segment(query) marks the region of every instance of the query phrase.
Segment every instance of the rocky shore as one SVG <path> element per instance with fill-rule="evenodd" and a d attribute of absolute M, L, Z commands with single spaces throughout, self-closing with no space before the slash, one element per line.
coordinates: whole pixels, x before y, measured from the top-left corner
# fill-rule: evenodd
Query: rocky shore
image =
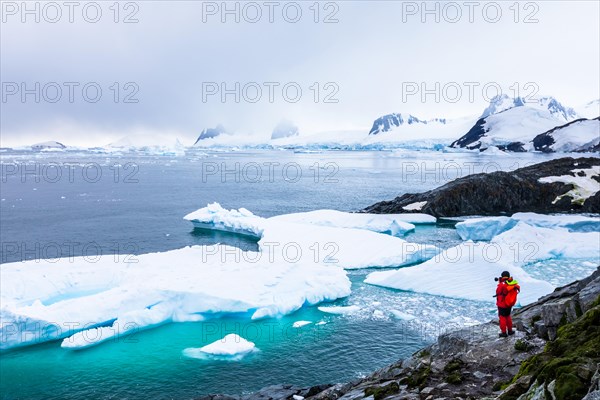
<path fill-rule="evenodd" d="M 306 388 L 289 385 L 270 386 L 246 396 L 209 395 L 199 398 L 205 400 L 264 400 L 269 399 L 310 400 L 399 399 L 489 399 L 512 400 L 600 399 L 600 267 L 587 278 L 556 289 L 554 292 L 515 312 L 513 318 L 518 331 L 513 337 L 498 338 L 498 322 L 494 321 L 441 335 L 435 343 L 402 360 L 377 371 L 366 377 L 349 383 L 328 384 Z"/>
<path fill-rule="evenodd" d="M 597 171 L 600 164 L 600 158 L 591 157 L 575 158 L 568 157 L 549 161 L 518 169 L 511 172 L 499 172 L 474 174 L 454 180 L 438 188 L 422 193 L 411 193 L 400 196 L 390 201 L 383 201 L 365 208 L 362 212 L 377 213 L 398 213 L 421 212 L 438 217 L 450 217 L 474 215 L 494 216 L 522 212 L 553 213 L 600 213 L 600 191 L 586 198 L 585 192 L 600 184 L 600 175 Z"/>

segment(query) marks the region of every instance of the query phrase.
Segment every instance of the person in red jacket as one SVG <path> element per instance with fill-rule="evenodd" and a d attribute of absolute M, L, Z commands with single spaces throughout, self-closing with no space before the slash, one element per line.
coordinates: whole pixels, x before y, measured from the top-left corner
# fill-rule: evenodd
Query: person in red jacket
<path fill-rule="evenodd" d="M 513 330 L 511 314 L 512 307 L 516 304 L 517 294 L 521 291 L 517 281 L 511 277 L 509 271 L 503 271 L 500 278 L 496 278 L 498 284 L 496 290 L 496 302 L 498 309 L 499 321 L 501 333 L 500 332 L 499 337 L 506 337 L 515 333 Z"/>

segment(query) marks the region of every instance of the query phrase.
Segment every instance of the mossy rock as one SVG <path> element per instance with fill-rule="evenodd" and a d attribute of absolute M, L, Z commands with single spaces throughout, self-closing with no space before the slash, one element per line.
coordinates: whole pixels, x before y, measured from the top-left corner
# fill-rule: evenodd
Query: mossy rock
<path fill-rule="evenodd" d="M 424 349 L 420 351 L 417 356 L 420 358 L 425 358 L 430 356 L 431 354 L 429 350 L 428 349 Z"/>
<path fill-rule="evenodd" d="M 512 382 L 525 375 L 531 375 L 536 380 L 547 386 L 554 380 L 554 390 L 557 399 L 578 399 L 583 397 L 587 392 L 590 382 L 589 374 L 582 374 L 581 370 L 586 371 L 589 365 L 594 365 L 600 362 L 600 303 L 600 296 L 596 301 L 594 307 L 590 309 L 575 321 L 571 323 L 566 323 L 558 329 L 556 340 L 547 343 L 543 352 L 532 357 L 522 363 L 518 374 L 513 378 Z"/>
<path fill-rule="evenodd" d="M 498 381 L 496 382 L 495 382 L 492 388 L 492 391 L 496 392 L 499 391 L 506 389 L 511 383 L 511 381 Z"/>
<path fill-rule="evenodd" d="M 428 379 L 431 373 L 431 368 L 428 366 L 423 366 L 411 374 L 407 377 L 403 378 L 401 381 L 402 384 L 406 384 L 410 389 L 419 388 L 421 389 L 425 387 Z"/>
<path fill-rule="evenodd" d="M 380 400 L 391 395 L 398 393 L 400 389 L 398 383 L 392 381 L 390 384 L 383 386 L 379 386 L 367 388 L 364 390 L 365 397 L 373 396 L 375 400 Z"/>
<path fill-rule="evenodd" d="M 459 371 L 455 371 L 446 376 L 445 381 L 450 384 L 457 385 L 463 382 L 464 378 L 464 377 Z"/>
<path fill-rule="evenodd" d="M 527 352 L 527 351 L 531 350 L 532 346 L 526 341 L 521 339 L 519 339 L 515 342 L 514 346 L 515 350 L 523 352 Z"/>
<path fill-rule="evenodd" d="M 449 362 L 448 362 L 444 368 L 444 372 L 449 373 L 451 373 L 456 371 L 460 371 L 464 366 L 464 362 L 462 360 L 458 359 L 454 359 Z"/>
<path fill-rule="evenodd" d="M 582 379 L 571 373 L 563 373 L 558 376 L 555 383 L 554 392 L 557 399 L 568 400 L 578 400 L 583 398 L 588 392 L 589 382 L 583 382 Z"/>

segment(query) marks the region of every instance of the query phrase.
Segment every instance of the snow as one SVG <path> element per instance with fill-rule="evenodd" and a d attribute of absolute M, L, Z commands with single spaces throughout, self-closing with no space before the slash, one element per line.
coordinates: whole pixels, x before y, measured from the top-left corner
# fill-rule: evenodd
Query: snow
<path fill-rule="evenodd" d="M 550 133 L 555 142 L 549 148 L 556 152 L 570 152 L 587 149 L 600 143 L 600 119 L 593 119 L 591 120 L 576 121 L 564 127 L 557 129 Z"/>
<path fill-rule="evenodd" d="M 249 211 L 243 208 L 236 210 L 227 210 L 223 208 L 217 203 L 212 203 L 207 206 L 186 215 L 184 219 L 193 223 L 196 228 L 218 230 L 234 233 L 242 234 L 260 238 L 264 228 L 264 218 L 256 216 Z"/>
<path fill-rule="evenodd" d="M 201 348 L 187 348 L 182 351 L 183 355 L 192 358 L 206 359 L 207 358 L 214 359 L 239 360 L 250 353 L 258 351 L 255 344 L 243 338 L 236 334 L 228 334 L 223 338 Z"/>
<path fill-rule="evenodd" d="M 587 198 L 595 195 L 600 189 L 600 183 L 593 178 L 594 176 L 598 177 L 600 174 L 600 166 L 593 166 L 592 168 L 586 169 L 577 169 L 570 171 L 575 174 L 575 176 L 567 175 L 559 176 L 541 177 L 538 181 L 542 183 L 551 183 L 558 182 L 567 184 L 571 184 L 575 187 L 568 192 L 556 198 L 553 202 L 554 204 L 564 197 L 571 197 L 571 203 L 583 204 Z"/>
<path fill-rule="evenodd" d="M 213 246 L 196 246 L 159 253 L 122 257 L 116 262 L 114 256 L 102 256 L 91 262 L 85 258 L 64 258 L 52 263 L 32 261 L 3 264 L 1 270 L 0 318 L 3 349 L 63 338 L 63 348 L 82 348 L 165 323 L 198 319 L 214 313 L 248 313 L 253 319 L 290 314 L 306 304 L 310 305 L 345 297 L 350 294 L 350 282 L 343 270 L 334 266 L 326 266 L 312 262 L 302 263 L 297 262 L 273 263 L 264 255 L 254 252 L 247 252 L 228 246 L 217 245 Z M 52 323 L 58 329 L 47 329 Z"/>
<path fill-rule="evenodd" d="M 364 282 L 374 285 L 397 289 L 471 300 L 493 302 L 496 285 L 494 278 L 500 275 L 503 270 L 509 270 L 519 282 L 522 288 L 519 300 L 522 305 L 535 301 L 540 297 L 552 291 L 554 287 L 549 283 L 531 278 L 523 269 L 502 263 L 492 261 L 486 256 L 485 244 L 481 242 L 468 242 L 444 251 L 441 255 L 418 266 L 408 267 L 397 270 L 374 272 L 368 275 Z"/>
<path fill-rule="evenodd" d="M 209 206 L 189 214 L 184 218 L 206 229 L 226 230 L 232 232 L 253 235 L 260 238 L 258 243 L 261 253 L 267 255 L 272 262 L 301 261 L 305 263 L 319 263 L 332 266 L 340 266 L 346 269 L 392 267 L 412 264 L 429 259 L 441 251 L 436 246 L 411 243 L 400 238 L 378 232 L 389 232 L 393 234 L 403 234 L 407 228 L 414 229 L 414 225 L 410 225 L 403 220 L 435 221 L 434 217 L 417 215 L 385 215 L 344 213 L 330 210 L 322 210 L 313 212 L 283 215 L 266 219 L 254 215 L 246 210 L 226 210 L 214 202 Z"/>
<path fill-rule="evenodd" d="M 485 135 L 479 139 L 482 150 L 491 146 L 505 145 L 514 142 L 519 142 L 524 143 L 526 149 L 532 149 L 531 140 L 537 135 L 547 131 L 561 124 L 561 121 L 556 118 L 548 111 L 526 106 L 512 108 L 497 114 L 490 115 L 486 119 L 483 127 L 486 131 Z M 473 147 L 477 143 L 473 143 L 468 146 Z"/>
<path fill-rule="evenodd" d="M 303 213 L 298 213 L 282 215 L 270 218 L 269 221 L 304 223 L 322 226 L 363 229 L 383 233 L 389 233 L 393 235 L 403 235 L 415 229 L 414 225 L 405 220 L 418 219 L 418 217 L 404 216 L 401 214 L 380 214 L 350 213 L 332 210 L 319 210 Z"/>
<path fill-rule="evenodd" d="M 423 201 L 421 202 L 416 202 L 403 207 L 404 210 L 410 211 L 414 211 L 421 210 L 427 203 L 427 201 Z"/>
<path fill-rule="evenodd" d="M 484 241 L 490 241 L 495 236 L 516 226 L 518 222 L 522 222 L 532 226 L 551 228 L 564 228 L 571 232 L 589 232 L 600 231 L 600 218 L 571 215 L 547 215 L 532 213 L 517 213 L 510 217 L 486 217 L 469 219 L 465 221 L 457 223 L 455 227 L 458 234 L 463 240 Z"/>
<path fill-rule="evenodd" d="M 295 328 L 299 328 L 310 324 L 312 323 L 312 321 L 308 321 L 300 320 L 302 321 L 298 321 L 294 322 L 292 326 Z"/>
<path fill-rule="evenodd" d="M 582 117 L 591 119 L 600 116 L 600 99 L 596 99 L 587 103 L 576 108 L 577 113 Z"/>
<path fill-rule="evenodd" d="M 361 310 L 360 306 L 352 305 L 350 306 L 322 306 L 318 307 L 318 310 L 325 313 L 341 315 L 345 315 L 352 314 Z"/>

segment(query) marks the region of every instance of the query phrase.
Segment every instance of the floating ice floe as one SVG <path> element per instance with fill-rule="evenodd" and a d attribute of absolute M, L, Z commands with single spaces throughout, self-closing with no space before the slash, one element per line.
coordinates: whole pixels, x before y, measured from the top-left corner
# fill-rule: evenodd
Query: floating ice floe
<path fill-rule="evenodd" d="M 342 267 L 348 269 L 401 266 L 417 263 L 429 259 L 441 251 L 436 246 L 411 243 L 400 238 L 378 232 L 402 232 L 406 229 L 414 229 L 414 225 L 409 226 L 403 219 L 425 223 L 436 222 L 434 217 L 411 214 L 405 217 L 397 215 L 354 214 L 327 210 L 305 213 L 291 214 L 269 218 L 258 217 L 246 210 L 225 210 L 218 203 L 214 203 L 186 216 L 194 225 L 204 228 L 254 235 L 260 237 L 259 246 L 261 253 L 268 254 L 273 262 L 303 261 Z"/>
<path fill-rule="evenodd" d="M 350 305 L 352 306 L 322 306 L 318 307 L 319 311 L 326 313 L 343 315 L 350 314 L 360 311 L 361 307 L 354 305 Z"/>
<path fill-rule="evenodd" d="M 312 323 L 312 321 L 295 321 L 292 326 L 295 328 L 299 328 Z"/>
<path fill-rule="evenodd" d="M 532 213 L 517 213 L 510 217 L 487 217 L 470 219 L 456 224 L 456 231 L 463 240 L 486 241 L 490 241 L 493 237 L 511 229 L 521 222 L 531 226 L 549 228 L 553 229 L 558 228 L 564 228 L 571 232 L 600 232 L 600 218 L 596 217 L 589 217 L 573 215 L 547 215 Z"/>
<path fill-rule="evenodd" d="M 555 289 L 552 285 L 544 281 L 533 279 L 520 268 L 508 266 L 486 260 L 483 256 L 482 247 L 486 244 L 470 242 L 447 250 L 442 253 L 440 259 L 433 259 L 418 266 L 403 268 L 397 270 L 374 272 L 368 275 L 365 282 L 374 285 L 397 289 L 472 300 L 492 302 L 496 300 L 491 296 L 495 293 L 496 283 L 493 278 L 497 276 L 505 269 L 509 269 L 511 273 L 520 283 L 523 289 L 518 299 L 522 305 L 530 303 Z M 451 257 L 455 257 L 456 261 L 452 261 Z"/>
<path fill-rule="evenodd" d="M 62 348 L 83 348 L 163 323 L 202 319 L 202 314 L 250 312 L 253 319 L 289 314 L 306 304 L 315 304 L 344 297 L 350 295 L 350 282 L 342 268 L 314 263 L 272 263 L 264 254 L 243 251 L 227 246 L 196 246 L 165 252 L 123 257 L 116 261 L 113 255 L 99 257 L 92 262 L 85 258 L 65 258 L 52 263 L 31 261 L 5 264 L 1 267 L 0 317 L 2 341 L 0 345 L 3 349 L 63 338 Z"/>
<path fill-rule="evenodd" d="M 535 301 L 540 297 L 552 291 L 555 287 L 548 282 L 533 278 L 523 270 L 522 266 L 537 260 L 564 258 L 583 258 L 600 260 L 600 232 L 571 232 L 564 228 L 553 229 L 528 225 L 519 221 L 513 228 L 493 237 L 490 243 L 469 241 L 444 251 L 437 256 L 417 266 L 388 271 L 375 272 L 368 275 L 365 282 L 371 284 L 397 289 L 472 300 L 493 302 L 496 283 L 493 279 L 504 270 L 508 270 L 520 283 L 522 288 L 519 298 L 520 305 L 524 305 Z"/>
<path fill-rule="evenodd" d="M 223 338 L 201 348 L 187 348 L 182 351 L 182 354 L 187 357 L 202 359 L 211 359 L 237 361 L 249 354 L 258 351 L 255 344 L 243 338 L 236 334 L 228 334 Z"/>
<path fill-rule="evenodd" d="M 309 212 L 301 213 L 287 214 L 269 218 L 269 221 L 301 223 L 323 226 L 342 228 L 352 228 L 368 230 L 383 233 L 388 233 L 392 235 L 403 235 L 415 229 L 414 224 L 405 221 L 418 218 L 405 217 L 401 214 L 376 214 L 350 213 L 332 210 L 319 210 Z M 435 223 L 435 218 L 431 216 L 433 223 Z"/>

